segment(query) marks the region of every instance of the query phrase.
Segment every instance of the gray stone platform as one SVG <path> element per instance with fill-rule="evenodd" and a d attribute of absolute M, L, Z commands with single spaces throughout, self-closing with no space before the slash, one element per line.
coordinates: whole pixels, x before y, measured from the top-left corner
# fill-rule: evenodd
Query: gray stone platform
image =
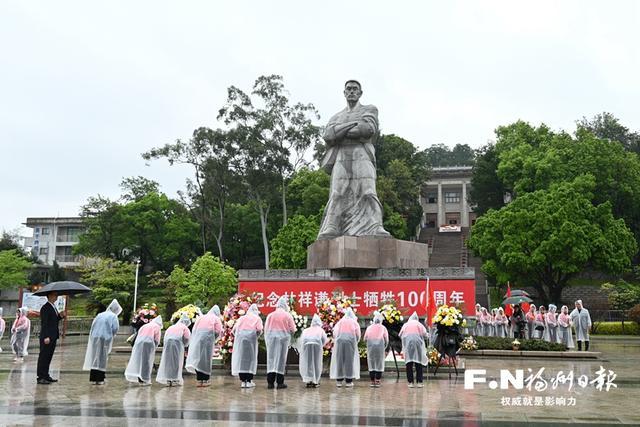
<path fill-rule="evenodd" d="M 242 269 L 238 271 L 240 281 L 309 281 L 352 280 L 424 280 L 428 277 L 433 280 L 440 279 L 474 279 L 475 271 L 473 267 L 435 267 L 431 268 L 408 268 L 404 269 L 398 268 L 367 270 L 339 270 L 317 269 L 283 269 L 279 270 L 247 269 Z"/>
<path fill-rule="evenodd" d="M 374 269 L 397 268 L 428 268 L 429 249 L 427 244 L 405 241 L 392 238 L 385 238 L 362 236 L 342 236 L 331 239 L 318 240 L 309 246 L 307 250 L 307 268 L 312 269 Z"/>

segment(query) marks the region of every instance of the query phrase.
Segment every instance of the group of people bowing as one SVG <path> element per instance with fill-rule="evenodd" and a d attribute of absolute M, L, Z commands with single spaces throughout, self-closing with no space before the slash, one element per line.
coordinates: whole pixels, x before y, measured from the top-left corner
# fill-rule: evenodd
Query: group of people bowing
<path fill-rule="evenodd" d="M 295 345 L 299 353 L 299 373 L 307 388 L 318 388 L 323 370 L 323 356 L 325 348 L 332 346 L 329 374 L 338 387 L 354 387 L 354 380 L 360 379 L 360 356 L 357 343 L 362 339 L 366 340 L 370 387 L 380 387 L 389 343 L 389 335 L 380 313 L 375 311 L 371 324 L 366 328 L 363 338 L 358 320 L 351 308 L 347 308 L 342 318 L 332 327 L 333 340 L 331 344 L 318 314 L 313 316 L 310 326 L 303 330 Z M 258 362 L 258 337 L 264 334 L 267 356 L 267 389 L 284 389 L 286 360 L 296 328 L 286 296 L 278 300 L 275 311 L 269 314 L 263 324 L 257 305 L 253 304 L 233 325 L 234 342 L 231 354 L 231 374 L 239 378 L 241 388 L 253 388 Z M 209 387 L 214 347 L 223 330 L 219 306 L 215 306 L 205 315 L 198 317 L 190 332 L 190 320 L 185 314 L 164 333 L 162 354 L 155 381 L 168 386 L 184 385 L 183 368 L 196 375 L 196 386 Z M 105 312 L 99 314 L 93 322 L 83 368 L 90 371 L 90 381 L 98 386 L 104 384 L 109 352 L 118 329 L 117 317 L 123 309 L 114 299 Z M 138 331 L 125 372 L 126 380 L 145 386 L 151 384 L 155 354 L 161 338 L 162 318 L 158 316 Z M 427 329 L 414 313 L 400 330 L 409 387 L 423 387 L 423 370 L 427 363 L 425 339 L 429 337 Z"/>
<path fill-rule="evenodd" d="M 512 316 L 507 316 L 502 307 L 492 309 L 491 313 L 485 308 L 476 303 L 476 327 L 473 333 L 477 336 L 509 337 L 525 339 L 539 339 L 554 343 L 564 344 L 566 348 L 574 348 L 572 329 L 575 329 L 576 338 L 579 352 L 584 341 L 584 351 L 589 351 L 589 331 L 592 325 L 589 312 L 583 305 L 581 300 L 577 300 L 571 313 L 566 305 L 561 306 L 561 312 L 557 314 L 557 306 L 549 303 L 548 310 L 542 305 L 538 307 L 533 304 L 523 307 L 519 304 L 514 305 Z"/>

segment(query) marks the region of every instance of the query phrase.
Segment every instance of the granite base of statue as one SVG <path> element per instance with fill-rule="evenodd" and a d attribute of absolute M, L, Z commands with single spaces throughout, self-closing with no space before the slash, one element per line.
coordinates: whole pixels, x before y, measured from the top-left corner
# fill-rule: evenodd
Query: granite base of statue
<path fill-rule="evenodd" d="M 366 269 L 391 269 L 395 268 L 412 269 L 427 268 L 429 260 L 429 249 L 427 244 L 405 241 L 389 237 L 384 238 L 372 236 L 343 236 L 330 239 L 317 240 L 307 248 L 307 269 L 353 270 Z"/>

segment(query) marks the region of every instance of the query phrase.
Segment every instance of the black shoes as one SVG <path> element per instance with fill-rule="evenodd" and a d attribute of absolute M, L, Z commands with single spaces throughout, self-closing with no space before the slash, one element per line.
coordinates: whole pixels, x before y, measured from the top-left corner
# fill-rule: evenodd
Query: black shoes
<path fill-rule="evenodd" d="M 46 379 L 48 380 L 47 381 L 51 382 L 52 383 L 58 382 L 58 379 L 55 379 L 50 377 Z"/>
<path fill-rule="evenodd" d="M 42 379 L 38 378 L 37 380 L 37 384 L 44 385 L 48 385 L 52 383 L 52 382 L 46 379 Z"/>
<path fill-rule="evenodd" d="M 274 389 L 274 387 L 275 387 L 273 383 L 268 383 L 268 387 L 266 388 L 270 389 Z"/>
<path fill-rule="evenodd" d="M 279 389 L 286 389 L 288 386 L 285 384 L 278 384 L 276 388 Z"/>

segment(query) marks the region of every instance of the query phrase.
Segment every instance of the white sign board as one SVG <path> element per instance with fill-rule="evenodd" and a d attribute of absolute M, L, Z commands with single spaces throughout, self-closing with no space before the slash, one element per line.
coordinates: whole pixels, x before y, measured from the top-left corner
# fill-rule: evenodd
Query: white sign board
<path fill-rule="evenodd" d="M 35 311 L 39 312 L 42 306 L 47 302 L 47 298 L 43 296 L 36 296 L 32 294 L 34 293 L 24 291 L 22 295 L 22 307 L 27 307 L 31 311 Z M 66 296 L 59 296 L 55 303 L 56 309 L 61 313 L 65 311 Z"/>
<path fill-rule="evenodd" d="M 439 228 L 439 232 L 461 232 L 461 226 L 455 225 L 446 225 L 444 226 L 440 226 Z"/>

